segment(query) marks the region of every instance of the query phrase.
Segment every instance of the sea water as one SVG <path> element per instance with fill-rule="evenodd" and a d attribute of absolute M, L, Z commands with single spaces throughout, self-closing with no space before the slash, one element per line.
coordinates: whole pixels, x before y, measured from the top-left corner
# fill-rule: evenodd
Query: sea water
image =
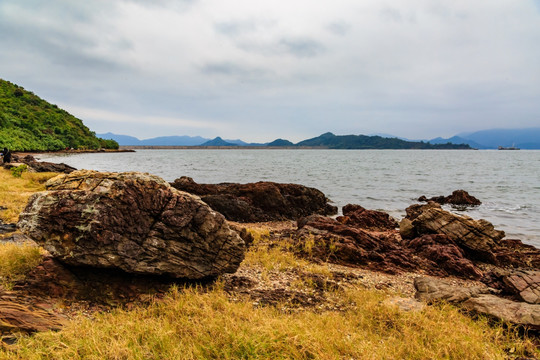
<path fill-rule="evenodd" d="M 40 160 L 65 163 L 80 169 L 91 169 L 103 171 L 139 171 L 151 173 L 170 181 L 183 176 L 189 176 L 199 183 L 275 181 L 273 182 L 296 183 L 320 189 L 339 208 L 349 203 L 359 204 L 365 208 L 386 211 L 399 221 L 405 214 L 405 208 L 414 203 L 419 196 L 424 195 L 428 197 L 451 194 L 454 190 L 463 189 L 482 201 L 482 205 L 460 212 L 476 219 L 483 218 L 493 223 L 497 229 L 506 231 L 507 238 L 516 238 L 540 248 L 540 151 L 454 150 L 349 150 L 229 149 L 219 150 L 203 149 L 157 150 L 138 150 L 133 153 L 91 153 L 70 155 L 60 154 L 44 154 L 37 156 Z M 458 211 L 449 207 L 444 207 L 452 211 Z"/>

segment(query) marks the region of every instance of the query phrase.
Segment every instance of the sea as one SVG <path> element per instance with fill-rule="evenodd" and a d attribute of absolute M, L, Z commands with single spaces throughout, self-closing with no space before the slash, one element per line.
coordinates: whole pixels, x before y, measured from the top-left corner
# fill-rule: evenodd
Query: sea
<path fill-rule="evenodd" d="M 170 181 L 183 176 L 189 176 L 199 183 L 206 183 L 271 181 L 285 183 L 295 183 L 319 189 L 340 209 L 347 204 L 358 204 L 368 209 L 385 211 L 398 220 L 405 216 L 405 209 L 423 195 L 428 197 L 451 194 L 454 190 L 463 189 L 482 201 L 482 205 L 464 210 L 445 206 L 448 210 L 477 219 L 482 218 L 492 222 L 497 230 L 505 230 L 507 238 L 517 239 L 540 248 L 540 151 L 530 150 L 510 151 L 482 150 L 337 150 L 303 149 L 152 149 L 133 152 L 65 154 L 41 154 L 36 157 L 40 160 L 67 164 L 79 169 L 120 172 L 129 171 L 149 172 Z"/>

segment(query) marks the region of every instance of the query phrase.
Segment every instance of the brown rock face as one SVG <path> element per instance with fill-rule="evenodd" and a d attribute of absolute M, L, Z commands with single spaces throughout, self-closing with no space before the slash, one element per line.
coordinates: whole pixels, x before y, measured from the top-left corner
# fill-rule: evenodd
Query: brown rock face
<path fill-rule="evenodd" d="M 531 304 L 540 304 L 540 271 L 536 271 L 518 270 L 502 278 L 507 290 L 511 293 L 518 295 L 519 298 L 524 301 Z"/>
<path fill-rule="evenodd" d="M 19 228 L 59 260 L 69 265 L 119 269 L 129 273 L 167 275 L 171 277 L 197 279 L 235 271 L 244 257 L 245 245 L 241 238 L 229 228 L 223 216 L 213 211 L 197 197 L 175 189 L 158 177 L 141 173 L 112 173 L 81 170 L 51 179 L 46 185 L 49 190 L 32 196 L 26 208 L 20 216 Z"/>
<path fill-rule="evenodd" d="M 282 184 L 270 182 L 262 182 L 243 184 L 228 183 L 216 184 L 198 184 L 188 177 L 181 177 L 170 184 L 176 189 L 200 196 L 211 208 L 223 214 L 228 220 L 242 222 L 254 222 L 288 220 L 296 220 L 301 217 L 313 214 L 332 215 L 337 213 L 337 208 L 328 204 L 328 200 L 324 194 L 316 189 L 294 184 Z"/>
<path fill-rule="evenodd" d="M 359 205 L 349 204 L 343 207 L 343 216 L 338 217 L 337 220 L 343 224 L 361 228 L 369 230 L 378 231 L 392 230 L 398 227 L 398 223 L 386 213 L 380 211 L 368 210 Z"/>
<path fill-rule="evenodd" d="M 493 262 L 493 250 L 498 246 L 497 243 L 505 236 L 504 232 L 495 230 L 492 224 L 482 219 L 476 220 L 469 217 L 461 216 L 456 215 L 444 210 L 435 208 L 429 208 L 425 210 L 412 221 L 416 234 L 420 235 L 425 234 L 442 234 L 446 235 L 462 248 L 482 257 L 486 260 Z"/>
<path fill-rule="evenodd" d="M 39 331 L 54 330 L 59 330 L 63 323 L 63 319 L 38 307 L 19 304 L 11 301 L 0 301 L 0 334 L 5 334 L 18 332 L 31 333 Z"/>
<path fill-rule="evenodd" d="M 37 161 L 32 155 L 28 155 L 23 158 L 17 157 L 17 160 L 27 165 L 32 169 L 37 172 L 53 172 L 64 173 L 68 174 L 76 170 L 76 169 L 66 164 L 62 163 L 57 164 L 57 163 L 46 162 L 42 161 Z"/>
<path fill-rule="evenodd" d="M 429 199 L 425 196 L 421 196 L 417 201 L 432 201 L 436 202 L 440 204 L 446 204 L 466 206 L 474 206 L 481 205 L 481 201 L 473 196 L 469 194 L 464 190 L 456 190 L 450 195 L 445 197 L 443 196 L 438 196 L 430 198 Z"/>
<path fill-rule="evenodd" d="M 464 253 L 451 239 L 443 235 L 428 235 L 412 240 L 401 240 L 396 230 L 381 232 L 373 232 L 323 216 L 317 214 L 298 220 L 298 231 L 294 237 L 299 249 L 302 249 L 302 242 L 310 242 L 309 251 L 300 250 L 300 254 L 326 261 L 355 266 L 362 266 L 391 273 L 395 273 L 401 270 L 422 270 L 434 275 L 442 276 L 455 275 L 460 277 L 478 279 L 482 276 L 482 272 L 470 261 L 464 257 Z"/>

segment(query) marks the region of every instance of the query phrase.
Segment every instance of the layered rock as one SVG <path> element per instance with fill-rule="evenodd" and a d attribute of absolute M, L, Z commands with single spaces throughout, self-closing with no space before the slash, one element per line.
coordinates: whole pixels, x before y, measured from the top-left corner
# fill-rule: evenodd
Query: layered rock
<path fill-rule="evenodd" d="M 540 304 L 540 271 L 526 270 L 517 270 L 503 277 L 503 281 L 507 291 L 518 296 L 519 299 L 531 304 Z"/>
<path fill-rule="evenodd" d="M 466 216 L 459 216 L 444 210 L 433 207 L 425 209 L 417 216 L 412 221 L 412 226 L 415 234 L 419 235 L 428 234 L 445 234 L 457 244 L 472 254 L 480 257 L 486 260 L 493 262 L 493 252 L 498 246 L 498 242 L 505 236 L 504 232 L 495 230 L 492 224 L 487 221 L 482 219 L 476 220 Z"/>
<path fill-rule="evenodd" d="M 469 194 L 464 190 L 455 190 L 451 195 L 447 196 L 439 196 L 428 198 L 425 196 L 421 196 L 417 201 L 432 201 L 436 202 L 440 204 L 447 204 L 465 206 L 476 206 L 481 205 L 481 201 L 475 197 Z"/>
<path fill-rule="evenodd" d="M 301 217 L 313 214 L 332 215 L 337 213 L 337 208 L 330 205 L 329 201 L 323 193 L 316 189 L 296 184 L 283 184 L 271 182 L 262 182 L 243 184 L 230 183 L 214 184 L 198 184 L 188 177 L 181 177 L 170 184 L 179 190 L 200 196 L 211 208 L 223 214 L 228 220 L 242 222 L 256 222 L 282 220 L 296 220 Z"/>
<path fill-rule="evenodd" d="M 31 333 L 39 331 L 54 330 L 58 330 L 62 327 L 64 320 L 56 315 L 37 306 L 26 305 L 17 303 L 12 301 L 0 301 L 0 335 L 20 332 L 25 333 Z"/>
<path fill-rule="evenodd" d="M 415 298 L 429 302 L 444 301 L 458 304 L 470 311 L 491 316 L 505 321 L 539 330 L 540 328 L 540 305 L 514 301 L 490 294 L 490 290 L 486 287 L 481 286 L 477 287 L 465 287 L 453 285 L 446 281 L 441 279 L 417 278 L 414 284 L 417 291 Z"/>
<path fill-rule="evenodd" d="M 14 156 L 14 161 L 20 163 L 25 164 L 30 167 L 31 170 L 35 172 L 51 172 L 64 173 L 68 174 L 76 170 L 75 168 L 63 163 L 54 163 L 41 161 L 37 161 L 34 157 L 30 155 L 24 156 L 26 157 Z M 11 164 L 11 166 L 15 166 L 18 164 Z"/>
<path fill-rule="evenodd" d="M 443 235 L 427 235 L 417 239 L 409 240 L 402 240 L 396 231 L 376 232 L 370 231 L 326 217 L 317 214 L 298 220 L 298 230 L 293 238 L 296 243 L 296 247 L 301 255 L 351 266 L 361 266 L 390 273 L 394 273 L 404 270 L 408 271 L 417 270 L 440 276 L 455 275 L 460 277 L 478 279 L 482 276 L 482 272 L 469 260 L 465 258 L 464 253 L 451 239 Z M 310 244 L 305 251 L 306 243 Z"/>
<path fill-rule="evenodd" d="M 159 177 L 141 173 L 112 173 L 81 170 L 53 178 L 46 184 L 48 191 L 34 194 L 20 217 L 19 228 L 63 263 L 80 266 L 120 269 L 128 273 L 167 275 L 172 277 L 198 279 L 235 271 L 244 257 L 245 245 L 237 233 L 230 229 L 222 215 L 215 212 L 197 197 L 175 189 Z"/>

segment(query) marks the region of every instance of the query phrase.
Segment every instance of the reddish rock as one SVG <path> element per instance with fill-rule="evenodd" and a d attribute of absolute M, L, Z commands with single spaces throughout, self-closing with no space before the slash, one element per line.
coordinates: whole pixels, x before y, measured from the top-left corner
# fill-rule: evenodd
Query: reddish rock
<path fill-rule="evenodd" d="M 503 281 L 507 291 L 518 296 L 520 300 L 524 301 L 531 304 L 540 304 L 540 271 L 524 270 L 517 270 L 503 277 Z"/>
<path fill-rule="evenodd" d="M 361 266 L 390 273 L 396 273 L 403 270 L 418 270 L 425 271 L 433 275 L 446 276 L 450 274 L 466 278 L 481 278 L 482 272 L 463 256 L 463 252 L 445 236 L 428 236 L 409 241 L 402 241 L 397 231 L 373 232 L 346 224 L 341 223 L 328 217 L 314 215 L 298 220 L 299 229 L 294 237 L 296 247 L 301 255 L 341 264 L 356 266 Z"/>
<path fill-rule="evenodd" d="M 176 190 L 159 177 L 141 173 L 113 173 L 82 170 L 59 176 L 48 181 L 46 186 L 50 190 L 32 195 L 26 208 L 20 215 L 19 228 L 63 263 L 75 266 L 116 269 L 135 274 L 162 275 L 178 278 L 199 279 L 236 271 L 244 256 L 245 244 L 235 231 L 230 229 L 224 217 L 211 209 L 196 196 Z"/>
<path fill-rule="evenodd" d="M 337 217 L 338 221 L 344 224 L 373 231 L 379 231 L 392 230 L 398 227 L 398 223 L 386 213 L 380 211 L 368 210 L 359 205 L 347 204 L 349 205 L 344 206 L 342 211 L 344 216 Z"/>
<path fill-rule="evenodd" d="M 21 332 L 26 333 L 31 333 L 41 331 L 54 330 L 58 330 L 62 327 L 64 320 L 56 315 L 38 306 L 20 304 L 12 301 L 0 301 L 0 334 L 4 335 L 5 334 Z"/>
<path fill-rule="evenodd" d="M 498 244 L 499 246 L 494 250 L 493 255 L 496 263 L 502 266 L 510 266 L 516 268 L 521 268 L 540 269 L 540 249 L 528 244 L 523 244 L 519 239 L 503 239 Z"/>
<path fill-rule="evenodd" d="M 417 201 L 432 201 L 436 202 L 440 204 L 446 204 L 468 206 L 476 206 L 481 205 L 481 201 L 473 196 L 469 194 L 464 190 L 456 190 L 450 195 L 445 197 L 443 196 L 438 196 L 430 198 L 429 199 L 425 196 L 421 196 Z"/>
<path fill-rule="evenodd" d="M 197 195 L 213 209 L 223 214 L 228 220 L 242 222 L 252 222 L 294 220 L 313 214 L 332 215 L 337 213 L 337 207 L 329 205 L 329 201 L 323 193 L 316 189 L 296 184 L 283 184 L 271 182 L 262 182 L 243 184 L 232 183 L 212 184 L 198 184 L 188 177 L 181 177 L 170 184 L 177 189 Z"/>

